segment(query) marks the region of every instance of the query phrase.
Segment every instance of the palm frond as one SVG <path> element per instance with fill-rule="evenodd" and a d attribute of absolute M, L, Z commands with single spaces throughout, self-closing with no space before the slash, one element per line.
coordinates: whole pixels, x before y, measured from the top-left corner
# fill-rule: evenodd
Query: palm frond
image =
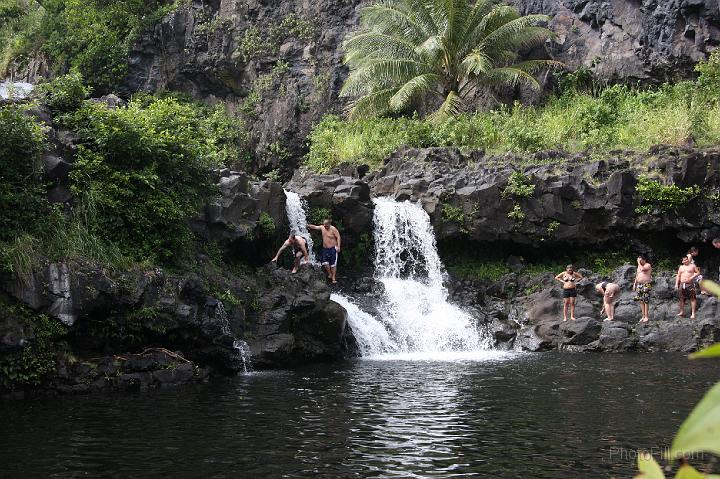
<path fill-rule="evenodd" d="M 496 86 L 509 86 L 514 88 L 516 86 L 522 84 L 536 90 L 540 88 L 540 85 L 536 79 L 528 72 L 518 68 L 510 67 L 503 67 L 499 68 L 496 68 L 488 72 L 482 77 L 481 81 L 486 84 Z"/>
<path fill-rule="evenodd" d="M 485 38 L 499 27 L 520 17 L 518 10 L 514 7 L 507 5 L 496 5 L 475 25 L 472 31 L 469 31 L 466 37 L 470 49 L 477 47 L 481 42 Z"/>
<path fill-rule="evenodd" d="M 350 104 L 347 114 L 348 119 L 352 121 L 371 117 L 382 116 L 391 112 L 389 101 L 397 89 L 382 89 L 384 90 L 375 91 L 366 95 Z"/>
<path fill-rule="evenodd" d="M 417 22 L 412 15 L 400 7 L 397 2 L 389 1 L 381 1 L 381 2 L 365 7 L 361 11 L 361 22 L 374 32 L 389 34 L 394 34 L 401 35 L 407 39 L 415 43 L 421 43 L 431 32 L 424 30 L 423 25 Z"/>
<path fill-rule="evenodd" d="M 467 55 L 465 57 L 462 61 L 463 70 L 468 74 L 478 76 L 490 70 L 494 67 L 492 59 L 479 49 L 475 49 Z"/>
<path fill-rule="evenodd" d="M 356 64 L 360 65 L 368 59 L 381 58 L 399 58 L 410 59 L 420 61 L 421 59 L 417 52 L 416 46 L 401 37 L 373 32 L 367 31 L 363 31 L 350 36 L 344 41 L 343 46 L 347 53 L 344 59 L 344 63 L 350 65 Z"/>
<path fill-rule="evenodd" d="M 426 73 L 413 78 L 404 84 L 392 97 L 389 101 L 390 108 L 396 111 L 400 111 L 407 108 L 409 102 L 415 97 L 421 94 L 429 92 L 436 88 L 442 79 L 440 75 L 431 73 Z"/>
<path fill-rule="evenodd" d="M 388 86 L 393 85 L 399 87 L 404 83 L 416 76 L 426 73 L 432 73 L 430 66 L 425 63 L 408 60 L 398 59 L 378 59 L 367 62 L 361 67 L 354 70 L 349 74 L 347 79 L 340 92 L 340 96 L 353 96 L 359 94 L 365 93 L 369 90 L 375 89 L 378 85 Z"/>
<path fill-rule="evenodd" d="M 500 26 L 482 40 L 483 49 L 490 55 L 502 52 L 504 50 L 514 50 L 534 46 L 539 42 L 543 42 L 553 35 L 551 31 L 542 27 L 535 27 L 539 23 L 550 20 L 546 15 L 528 15 L 510 21 Z"/>

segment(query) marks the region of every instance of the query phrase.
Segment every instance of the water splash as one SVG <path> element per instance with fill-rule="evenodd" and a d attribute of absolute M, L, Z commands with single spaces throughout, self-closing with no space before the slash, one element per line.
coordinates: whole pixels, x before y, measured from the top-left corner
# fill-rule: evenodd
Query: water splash
<path fill-rule="evenodd" d="M 218 301 L 215 307 L 215 313 L 220 321 L 220 327 L 223 335 L 233 337 L 233 348 L 238 352 L 238 356 L 243 364 L 243 373 L 249 373 L 252 369 L 251 352 L 249 346 L 245 341 L 238 339 L 233 335 L 231 330 L 227 312 L 222 301 Z"/>
<path fill-rule="evenodd" d="M 347 297 L 337 293 L 332 293 L 331 299 L 339 304 L 347 311 L 348 321 L 356 341 L 360 355 L 364 357 L 385 352 L 396 351 L 400 351 L 399 346 L 393 341 L 385 325 L 373 316 L 363 311 Z"/>
<path fill-rule="evenodd" d="M 438 253 L 434 233 L 428 215 L 419 205 L 380 198 L 375 200 L 374 226 L 376 279 L 384 285 L 384 293 L 379 299 L 378 317 L 361 310 L 350 298 L 335 292 L 330 298 L 345 308 L 361 357 L 374 360 L 427 360 L 431 361 L 488 360 L 506 354 L 490 350 L 490 337 L 478 328 L 476 320 L 467 312 L 448 302 L 448 294 L 444 285 L 446 274 Z M 297 193 L 286 191 L 286 210 L 291 229 L 311 240 L 306 228 L 306 204 Z"/>
<path fill-rule="evenodd" d="M 286 212 L 290 227 L 291 232 L 295 232 L 295 234 L 302 236 L 306 239 L 310 263 L 315 263 L 315 259 L 313 251 L 313 240 L 307 229 L 307 223 L 306 212 L 307 206 L 305 201 L 296 193 L 291 191 L 285 190 L 286 198 Z"/>
<path fill-rule="evenodd" d="M 235 339 L 233 343 L 233 348 L 237 350 L 243 365 L 243 370 L 246 374 L 252 371 L 252 365 L 250 347 L 245 341 L 241 340 Z"/>
<path fill-rule="evenodd" d="M 374 232 L 376 249 L 375 267 L 377 280 L 384 285 L 384 297 L 379 309 L 392 339 L 402 353 L 467 353 L 489 349 L 489 337 L 478 328 L 476 320 L 468 313 L 457 306 L 449 303 L 444 282 L 446 275 L 436 247 L 436 242 L 429 216 L 419 205 L 408 202 L 396 202 L 389 199 L 375 198 Z"/>

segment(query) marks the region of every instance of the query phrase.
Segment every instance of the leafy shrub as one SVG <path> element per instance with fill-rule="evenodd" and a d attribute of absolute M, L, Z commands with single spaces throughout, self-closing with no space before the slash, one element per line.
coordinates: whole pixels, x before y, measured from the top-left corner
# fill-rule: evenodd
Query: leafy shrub
<path fill-rule="evenodd" d="M 502 193 L 502 198 L 508 198 L 512 197 L 517 198 L 527 198 L 532 196 L 535 189 L 535 185 L 531 183 L 529 178 L 520 172 L 512 172 L 508 180 L 508 183 Z"/>
<path fill-rule="evenodd" d="M 276 225 L 272 217 L 266 212 L 261 212 L 257 223 L 260 230 L 265 236 L 271 236 L 275 234 L 276 230 Z"/>
<path fill-rule="evenodd" d="M 523 222 L 526 216 L 519 204 L 514 204 L 513 208 L 508 212 L 507 217 L 518 225 Z"/>
<path fill-rule="evenodd" d="M 636 214 L 651 214 L 656 211 L 664 213 L 677 210 L 687 205 L 691 200 L 699 195 L 701 190 L 699 186 L 695 185 L 685 188 L 681 188 L 674 184 L 668 185 L 664 185 L 656 180 L 651 180 L 645 177 L 640 177 L 636 189 L 642 204 L 635 209 Z"/>
<path fill-rule="evenodd" d="M 463 150 L 482 149 L 491 154 L 510 152 L 526 154 L 549 149 L 560 149 L 570 152 L 587 151 L 604 152 L 616 149 L 644 150 L 656 144 L 685 145 L 691 138 L 700 146 L 717 144 L 720 140 L 720 78 L 720 53 L 714 53 L 707 62 L 700 62 L 696 69 L 701 73 L 698 81 L 663 85 L 652 90 L 640 90 L 621 85 L 604 88 L 572 88 L 558 97 L 550 97 L 544 105 L 538 107 L 516 104 L 511 107 L 503 106 L 493 111 L 462 115 L 440 122 L 429 123 L 415 118 L 383 118 L 346 122 L 334 116 L 327 116 L 315 126 L 309 138 L 310 147 L 306 163 L 313 170 L 325 172 L 343 163 L 368 164 L 374 169 L 381 167 L 383 160 L 399 147 L 455 146 Z"/>
<path fill-rule="evenodd" d="M 42 214 L 46 203 L 44 196 L 45 190 L 40 177 L 39 158 L 44 142 L 44 135 L 40 123 L 28 114 L 25 107 L 13 105 L 0 106 L 0 129 L 2 136 L 0 143 L 0 241 L 6 241 L 18 237 L 22 231 L 35 230 L 38 222 L 28 220 Z"/>
<path fill-rule="evenodd" d="M 242 126 L 222 116 L 218 110 L 208 116 L 206 110 L 171 98 L 154 100 L 143 108 L 142 103 L 131 101 L 125 108 L 109 109 L 100 104 L 87 103 L 66 120 L 80 135 L 75 166 L 71 174 L 74 195 L 84 204 L 92 204 L 97 213 L 91 227 L 97 236 L 117 245 L 126 256 L 137 259 L 169 261 L 176 255 L 185 251 L 191 236 L 186 222 L 215 191 L 210 175 L 210 169 L 222 165 L 236 155 Z"/>
<path fill-rule="evenodd" d="M 705 95 L 714 101 L 720 100 L 720 51 L 716 50 L 710 54 L 710 56 L 707 61 L 700 62 L 695 66 L 695 71 L 699 73 L 697 84 Z"/>
<path fill-rule="evenodd" d="M 32 331 L 33 340 L 20 351 L 7 354 L 0 357 L 0 389 L 10 390 L 27 385 L 38 385 L 46 378 L 53 375 L 56 370 L 56 360 L 58 353 L 58 343 L 66 333 L 65 328 L 59 322 L 44 315 L 34 313 L 25 307 L 2 300 L 0 304 L 0 315 L 17 317 L 22 323 L 24 327 Z"/>
<path fill-rule="evenodd" d="M 449 264 L 447 268 L 452 274 L 464 279 L 479 279 L 489 281 L 496 281 L 511 271 L 505 262 L 499 261 L 486 260 L 482 261 L 465 261 Z"/>
<path fill-rule="evenodd" d="M 66 75 L 60 76 L 47 83 L 41 84 L 38 88 L 40 94 L 44 102 L 54 111 L 60 113 L 64 113 L 76 110 L 81 106 L 83 101 L 90 93 L 92 90 L 84 85 L 82 76 L 77 71 Z"/>
<path fill-rule="evenodd" d="M 330 209 L 326 208 L 319 207 L 317 208 L 311 208 L 308 215 L 307 220 L 312 224 L 318 225 L 322 224 L 325 219 L 332 219 L 332 215 Z"/>
<path fill-rule="evenodd" d="M 123 79 L 128 70 L 127 61 L 130 49 L 143 28 L 156 22 L 174 7 L 174 2 L 159 0 L 117 0 L 109 2 L 105 0 L 47 0 L 42 3 L 46 13 L 43 18 L 42 33 L 45 41 L 41 49 L 49 55 L 56 70 L 63 71 L 70 68 L 75 69 L 91 82 L 95 90 L 101 92 L 108 92 Z"/>
<path fill-rule="evenodd" d="M 465 216 L 462 208 L 460 207 L 444 203 L 442 206 L 442 216 L 444 220 L 462 225 L 465 220 Z"/>

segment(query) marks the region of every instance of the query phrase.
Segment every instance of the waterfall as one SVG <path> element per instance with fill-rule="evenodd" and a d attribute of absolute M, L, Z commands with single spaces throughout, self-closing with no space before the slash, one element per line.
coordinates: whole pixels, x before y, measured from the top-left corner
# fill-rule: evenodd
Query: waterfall
<path fill-rule="evenodd" d="M 243 370 L 246 374 L 252 371 L 251 353 L 249 345 L 245 341 L 236 339 L 233 342 L 233 348 L 237 350 L 243 366 Z"/>
<path fill-rule="evenodd" d="M 361 357 L 369 359 L 416 359 L 420 360 L 471 359 L 494 357 L 500 354 L 489 353 L 490 341 L 488 336 L 480 331 L 474 318 L 467 312 L 448 302 L 448 294 L 444 284 L 446 274 L 438 253 L 434 234 L 429 216 L 419 205 L 408 202 L 396 202 L 390 199 L 374 199 L 375 278 L 385 287 L 382 296 L 378 298 L 378 317 L 364 311 L 347 296 L 334 292 L 330 298 L 345 308 Z M 311 238 L 306 229 L 306 206 L 298 194 L 286 190 L 286 210 L 291 229 L 306 237 L 312 248 Z"/>
<path fill-rule="evenodd" d="M 384 296 L 379 309 L 393 341 L 402 353 L 465 353 L 488 349 L 489 342 L 478 328 L 476 320 L 467 312 L 448 302 L 448 295 L 444 284 L 445 272 L 437 250 L 433 229 L 428 215 L 419 205 L 408 202 L 396 202 L 389 199 L 375 198 L 374 231 L 376 252 L 375 265 L 375 277 L 384 285 Z"/>
<path fill-rule="evenodd" d="M 252 370 L 251 354 L 249 346 L 245 341 L 236 338 L 232 333 L 228 317 L 227 312 L 222 301 L 218 301 L 216 307 L 216 314 L 220 322 L 221 331 L 224 335 L 233 337 L 233 348 L 238 352 L 238 356 L 242 362 L 243 370 L 246 374 Z"/>
<path fill-rule="evenodd" d="M 286 198 L 286 212 L 290 227 L 290 231 L 305 238 L 307 242 L 307 246 L 310 263 L 315 263 L 315 259 L 313 249 L 313 240 L 307 229 L 306 209 L 307 205 L 297 193 L 285 190 Z"/>

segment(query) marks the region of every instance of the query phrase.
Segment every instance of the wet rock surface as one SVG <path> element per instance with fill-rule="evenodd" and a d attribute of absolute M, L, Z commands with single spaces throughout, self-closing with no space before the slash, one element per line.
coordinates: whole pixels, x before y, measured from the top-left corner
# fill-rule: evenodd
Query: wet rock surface
<path fill-rule="evenodd" d="M 549 276 L 542 280 L 542 289 L 533 293 L 522 287 L 508 299 L 501 300 L 489 294 L 480 300 L 480 308 L 485 311 L 494 310 L 494 320 L 485 325 L 493 334 L 497 347 L 525 351 L 539 351 L 556 350 L 577 352 L 693 352 L 720 340 L 720 302 L 711 296 L 699 295 L 696 318 L 691 320 L 689 303 L 686 307 L 686 317 L 677 317 L 678 307 L 677 293 L 674 289 L 674 278 L 667 274 L 657 277 L 651 297 L 649 322 L 640 324 L 640 309 L 631 290 L 632 280 L 625 279 L 628 274 L 634 276 L 635 268 L 629 265 L 615 271 L 613 278 L 604 278 L 592 273 L 578 284 L 578 293 L 575 312 L 576 320 L 563 321 L 561 288 Z M 594 284 L 610 279 L 620 285 L 621 291 L 616 300 L 615 320 L 606 322 L 601 314 L 602 298 L 593 288 Z M 466 301 L 467 292 L 478 288 L 466 281 L 450 282 L 452 296 L 457 302 L 478 307 L 477 301 Z"/>

